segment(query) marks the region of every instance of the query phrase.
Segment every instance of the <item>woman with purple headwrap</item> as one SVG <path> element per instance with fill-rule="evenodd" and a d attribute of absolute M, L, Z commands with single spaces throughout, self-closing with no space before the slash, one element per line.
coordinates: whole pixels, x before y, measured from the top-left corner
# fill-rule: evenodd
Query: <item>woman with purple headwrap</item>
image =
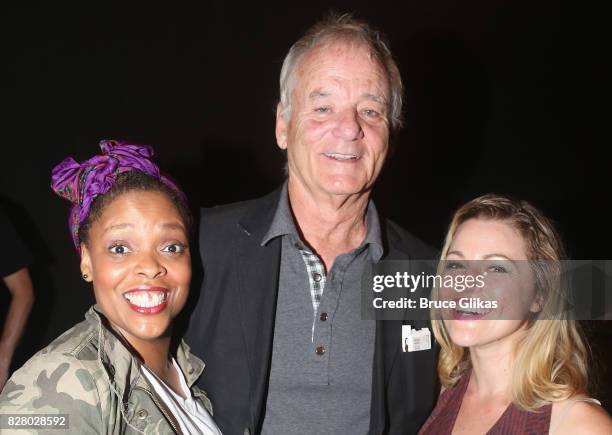
<path fill-rule="evenodd" d="M 150 147 L 111 141 L 101 141 L 102 154 L 80 163 L 68 158 L 55 167 L 52 174 L 52 190 L 74 204 L 70 213 L 69 226 L 74 244 L 81 258 L 80 265 L 83 280 L 93 283 L 96 304 L 85 314 L 85 320 L 63 334 L 33 357 L 11 377 L 0 395 L 0 428 L 3 432 L 27 428 L 68 430 L 78 434 L 185 433 L 221 434 L 212 418 L 210 399 L 194 385 L 204 367 L 203 362 L 190 353 L 187 345 L 182 341 L 174 352 L 170 350 L 172 322 L 186 303 L 191 276 L 189 241 L 190 215 L 185 197 L 176 184 L 162 174 L 151 158 L 154 152 Z"/>

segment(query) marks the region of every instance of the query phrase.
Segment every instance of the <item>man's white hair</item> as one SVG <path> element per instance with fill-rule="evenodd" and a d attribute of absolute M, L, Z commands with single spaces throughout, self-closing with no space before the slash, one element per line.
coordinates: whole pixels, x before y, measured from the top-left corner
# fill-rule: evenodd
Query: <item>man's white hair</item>
<path fill-rule="evenodd" d="M 285 120 L 289 119 L 291 108 L 291 96 L 293 91 L 295 71 L 300 61 L 308 52 L 317 47 L 335 42 L 342 42 L 364 44 L 369 51 L 371 57 L 381 65 L 386 74 L 391 95 L 388 102 L 389 123 L 392 131 L 397 131 L 402 125 L 402 103 L 403 87 L 399 70 L 386 43 L 381 34 L 366 23 L 355 19 L 349 14 L 336 15 L 331 13 L 328 17 L 317 23 L 307 31 L 303 37 L 293 44 L 283 62 L 280 77 L 280 101 L 282 108 L 282 115 Z"/>

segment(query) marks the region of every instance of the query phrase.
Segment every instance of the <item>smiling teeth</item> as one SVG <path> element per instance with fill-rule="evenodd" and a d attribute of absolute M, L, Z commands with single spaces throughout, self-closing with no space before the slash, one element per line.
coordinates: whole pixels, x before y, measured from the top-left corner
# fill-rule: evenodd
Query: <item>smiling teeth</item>
<path fill-rule="evenodd" d="M 359 156 L 355 155 L 346 154 L 330 153 L 324 153 L 325 156 L 338 160 L 355 160 L 359 159 Z"/>
<path fill-rule="evenodd" d="M 457 312 L 463 314 L 481 315 L 485 315 L 491 312 L 493 310 L 472 310 L 456 309 Z"/>
<path fill-rule="evenodd" d="M 141 308 L 148 308 L 155 307 L 161 304 L 166 301 L 167 297 L 167 292 L 144 292 L 140 293 L 128 293 L 123 296 L 132 304 L 137 306 Z"/>

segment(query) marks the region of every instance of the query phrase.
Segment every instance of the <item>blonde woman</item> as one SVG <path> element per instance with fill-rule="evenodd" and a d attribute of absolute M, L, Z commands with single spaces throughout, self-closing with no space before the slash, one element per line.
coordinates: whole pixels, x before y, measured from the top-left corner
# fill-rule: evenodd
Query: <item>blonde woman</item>
<path fill-rule="evenodd" d="M 503 196 L 484 195 L 462 206 L 454 215 L 442 251 L 440 273 L 471 273 L 478 268 L 489 287 L 460 295 L 449 295 L 446 289 L 434 289 L 433 298 L 438 299 L 479 296 L 490 302 L 495 300 L 497 307 L 432 310 L 433 332 L 441 346 L 438 367 L 442 390 L 434 411 L 421 429 L 420 434 L 580 434 L 612 434 L 612 421 L 596 400 L 588 397 L 588 352 L 576 322 L 572 320 L 552 320 L 563 311 L 565 301 L 558 268 L 564 257 L 562 243 L 550 221 L 538 210 L 528 203 Z"/>

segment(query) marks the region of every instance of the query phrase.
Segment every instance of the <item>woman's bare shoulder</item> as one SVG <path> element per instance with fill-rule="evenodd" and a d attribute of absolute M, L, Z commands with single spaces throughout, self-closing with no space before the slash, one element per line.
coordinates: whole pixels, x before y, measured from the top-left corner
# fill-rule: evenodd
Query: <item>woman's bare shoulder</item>
<path fill-rule="evenodd" d="M 551 435 L 583 435 L 596 435 L 600 434 L 604 435 L 608 435 L 612 434 L 612 420 L 604 408 L 592 401 L 585 401 L 584 398 L 571 398 L 566 400 L 554 403 L 551 416 Z"/>

